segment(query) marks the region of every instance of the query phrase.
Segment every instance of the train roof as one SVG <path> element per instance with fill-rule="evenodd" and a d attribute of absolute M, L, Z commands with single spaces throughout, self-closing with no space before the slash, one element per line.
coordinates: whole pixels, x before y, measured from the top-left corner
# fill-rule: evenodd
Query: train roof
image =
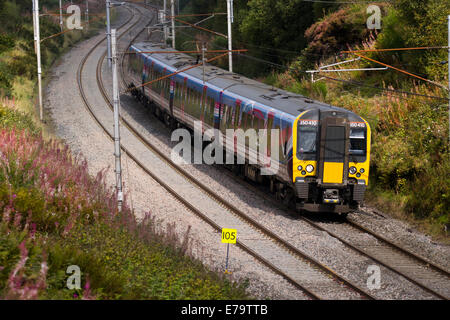
<path fill-rule="evenodd" d="M 293 93 L 267 85 L 262 83 L 211 65 L 206 64 L 205 69 L 205 79 L 206 85 L 210 84 L 226 92 L 232 93 L 268 107 L 276 109 L 296 117 L 304 111 L 311 110 L 319 110 L 323 112 L 337 111 L 341 113 L 346 113 L 351 121 L 361 121 L 362 119 L 354 113 L 345 109 L 332 106 L 306 97 L 302 95 Z M 142 53 L 146 56 L 159 61 L 177 70 L 180 70 L 196 64 L 195 58 L 183 53 L 172 53 L 168 54 L 158 53 Z M 160 43 L 145 41 L 133 45 L 134 49 L 138 51 L 172 51 L 174 50 Z M 197 67 L 184 72 L 182 72 L 203 82 L 203 67 Z"/>

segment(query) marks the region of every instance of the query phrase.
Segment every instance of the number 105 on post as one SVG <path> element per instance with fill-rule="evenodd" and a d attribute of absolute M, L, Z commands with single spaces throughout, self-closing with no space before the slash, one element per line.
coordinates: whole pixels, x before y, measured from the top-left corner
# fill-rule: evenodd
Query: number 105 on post
<path fill-rule="evenodd" d="M 231 243 L 235 244 L 236 243 L 237 235 L 237 230 L 235 229 L 231 229 L 223 228 L 222 231 L 222 243 Z"/>

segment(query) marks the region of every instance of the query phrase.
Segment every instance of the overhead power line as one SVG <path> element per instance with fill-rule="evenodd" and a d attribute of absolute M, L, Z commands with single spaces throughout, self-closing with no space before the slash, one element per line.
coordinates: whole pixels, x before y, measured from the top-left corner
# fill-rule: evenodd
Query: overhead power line
<path fill-rule="evenodd" d="M 392 93 L 399 95 L 406 95 L 419 97 L 431 99 L 435 99 L 443 101 L 449 101 L 449 99 L 447 98 L 422 94 L 400 90 L 384 88 L 377 87 L 364 84 L 360 82 L 350 80 L 338 79 L 326 76 L 323 77 L 329 80 L 344 83 L 358 87 L 362 87 L 369 88 Z M 255 57 L 247 54 L 240 53 L 239 56 L 243 57 L 281 69 L 287 70 L 291 70 L 300 73 L 307 74 L 306 72 L 298 69 L 276 63 L 260 58 Z M 423 49 L 421 50 L 430 49 L 444 49 L 450 47 L 419 47 L 417 48 L 408 48 L 386 49 L 378 49 L 383 51 L 406 50 L 410 49 L 415 50 Z M 244 44 L 252 47 L 283 52 L 284 51 L 291 53 L 299 54 L 298 52 L 280 49 L 264 47 L 246 43 Z M 342 51 L 342 53 L 356 53 L 360 50 L 355 50 L 353 51 Z M 180 31 L 180 32 L 189 37 L 195 39 L 195 37 L 187 33 Z M 215 45 L 217 48 L 224 49 L 222 46 Z M 363 52 L 365 50 L 362 50 L 359 52 Z M 409 98 L 399 97 L 402 98 L 407 99 Z M 332 56 L 337 56 L 335 55 L 329 55 Z M 411 74 L 416 77 L 418 76 Z M 394 68 L 396 67 L 390 66 Z"/>
<path fill-rule="evenodd" d="M 44 41 L 55 37 L 77 29 L 68 29 L 63 31 L 62 31 L 47 37 L 40 40 L 40 42 L 42 42 Z M 85 26 L 104 17 L 104 15 L 100 15 L 93 19 L 89 21 L 91 22 L 86 22 L 81 24 L 81 26 Z"/>
<path fill-rule="evenodd" d="M 422 47 L 402 48 L 395 48 L 375 49 L 354 50 L 342 51 L 342 53 L 354 53 L 373 52 L 379 52 L 396 51 L 400 51 L 419 50 L 423 50 L 442 49 L 447 49 L 450 47 L 446 46 L 429 46 L 427 47 Z"/>
<path fill-rule="evenodd" d="M 363 55 L 356 53 L 352 53 L 362 58 L 373 62 L 384 66 L 395 70 L 397 71 L 408 75 L 419 79 L 423 81 L 427 82 L 445 89 L 448 90 L 450 90 L 449 89 L 441 84 L 438 83 L 433 81 L 419 76 L 409 72 L 395 67 L 376 60 L 370 58 Z"/>
<path fill-rule="evenodd" d="M 443 97 L 433 96 L 427 95 L 411 92 L 393 89 L 379 87 L 367 85 L 358 81 L 350 80 L 339 79 L 326 76 L 322 76 L 325 78 L 333 81 L 345 83 L 355 86 L 368 88 L 399 94 L 404 94 L 414 96 L 427 98 L 440 100 L 444 101 L 448 101 L 450 99 Z"/>
<path fill-rule="evenodd" d="M 124 93 L 128 92 L 135 89 L 149 85 L 158 81 L 160 81 L 178 74 L 203 65 L 204 63 L 208 63 L 228 55 L 228 53 L 225 53 L 212 58 L 200 63 L 186 68 L 167 75 L 153 80 L 147 82 L 132 88 L 127 89 Z"/>

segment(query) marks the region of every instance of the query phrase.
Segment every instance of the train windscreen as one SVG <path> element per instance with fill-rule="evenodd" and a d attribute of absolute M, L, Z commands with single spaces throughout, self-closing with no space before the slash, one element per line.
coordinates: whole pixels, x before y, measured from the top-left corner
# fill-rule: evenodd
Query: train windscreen
<path fill-rule="evenodd" d="M 366 129 L 360 128 L 352 128 L 350 131 L 350 141 L 349 154 L 351 158 L 350 160 L 354 162 L 361 162 L 365 161 L 366 153 Z"/>
<path fill-rule="evenodd" d="M 298 131 L 297 148 L 297 155 L 299 159 L 306 160 L 316 160 L 317 140 L 318 126 L 313 126 L 299 125 Z"/>

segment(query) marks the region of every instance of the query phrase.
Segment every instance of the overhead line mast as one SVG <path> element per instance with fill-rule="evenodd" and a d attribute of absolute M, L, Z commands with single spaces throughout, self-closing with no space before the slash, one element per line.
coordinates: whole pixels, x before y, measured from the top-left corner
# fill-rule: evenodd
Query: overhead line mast
<path fill-rule="evenodd" d="M 34 32 L 35 48 L 37 59 L 38 86 L 39 111 L 40 119 L 43 122 L 43 112 L 42 89 L 42 79 L 41 58 L 40 43 L 39 16 L 39 4 L 38 0 L 33 0 L 33 10 L 34 20 L 33 18 L 34 26 Z"/>
<path fill-rule="evenodd" d="M 114 120 L 114 147 L 115 163 L 116 185 L 117 199 L 118 203 L 118 207 L 119 213 L 122 209 L 123 200 L 122 181 L 121 156 L 120 137 L 120 123 L 119 125 L 120 113 L 119 111 L 120 107 L 120 95 L 118 85 L 118 79 L 117 64 L 118 60 L 116 44 L 116 29 L 112 29 L 111 37 L 112 53 L 112 60 L 111 58 L 112 65 L 113 87 L 113 98 Z"/>
<path fill-rule="evenodd" d="M 171 0 L 171 16 L 172 34 L 172 45 L 173 49 L 175 49 L 176 41 L 175 43 L 176 39 L 175 20 L 174 15 L 175 17 L 175 9 L 174 0 Z"/>
<path fill-rule="evenodd" d="M 167 43 L 168 34 L 167 27 L 167 0 L 164 0 L 163 5 L 163 12 L 162 21 L 163 25 L 164 41 L 165 46 Z"/>
<path fill-rule="evenodd" d="M 228 40 L 229 60 L 229 70 L 232 74 L 233 70 L 232 51 L 232 24 L 234 19 L 233 14 L 233 0 L 227 0 L 227 14 L 228 34 Z"/>
<path fill-rule="evenodd" d="M 111 4 L 110 0 L 106 0 L 106 8 L 107 28 L 106 32 L 107 36 L 107 54 L 108 66 L 110 69 L 112 65 L 111 60 L 111 34 L 110 15 L 110 10 Z"/>

